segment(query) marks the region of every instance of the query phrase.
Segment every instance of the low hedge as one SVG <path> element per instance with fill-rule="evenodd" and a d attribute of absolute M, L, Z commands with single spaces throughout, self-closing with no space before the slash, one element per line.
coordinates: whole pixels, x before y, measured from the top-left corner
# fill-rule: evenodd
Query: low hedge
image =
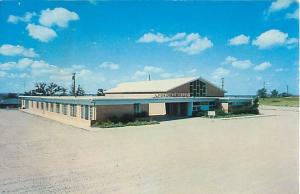
<path fill-rule="evenodd" d="M 133 121 L 125 123 L 119 122 L 115 123 L 111 121 L 107 121 L 97 122 L 96 123 L 92 125 L 92 127 L 109 128 L 123 127 L 130 126 L 137 126 L 146 125 L 159 124 L 159 122 L 158 121 L 150 120 L 149 121 L 143 120 L 137 120 Z"/>

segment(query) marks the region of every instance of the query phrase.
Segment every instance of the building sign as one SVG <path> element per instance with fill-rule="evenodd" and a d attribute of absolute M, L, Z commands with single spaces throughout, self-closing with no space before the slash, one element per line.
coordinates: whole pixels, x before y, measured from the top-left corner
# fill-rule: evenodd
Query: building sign
<path fill-rule="evenodd" d="M 190 93 L 157 93 L 153 96 L 156 98 L 171 97 L 190 97 Z"/>
<path fill-rule="evenodd" d="M 211 117 L 215 117 L 215 111 L 208 111 L 208 116 Z"/>

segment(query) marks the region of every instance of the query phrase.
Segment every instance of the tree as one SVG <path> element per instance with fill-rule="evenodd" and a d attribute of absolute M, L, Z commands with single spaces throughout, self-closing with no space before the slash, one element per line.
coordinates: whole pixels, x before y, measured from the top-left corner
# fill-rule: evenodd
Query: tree
<path fill-rule="evenodd" d="M 8 93 L 7 98 L 17 98 L 19 96 L 15 93 Z"/>
<path fill-rule="evenodd" d="M 63 87 L 61 87 L 61 96 L 67 96 L 67 89 Z"/>
<path fill-rule="evenodd" d="M 271 96 L 273 97 L 277 97 L 279 93 L 279 92 L 275 89 L 271 91 Z"/>
<path fill-rule="evenodd" d="M 285 92 L 284 92 L 279 95 L 282 97 L 287 97 L 291 96 L 289 93 Z"/>
<path fill-rule="evenodd" d="M 35 84 L 35 89 L 36 87 L 35 92 L 37 95 L 45 96 L 47 92 L 46 90 L 46 86 L 47 84 L 43 82 L 39 82 Z"/>
<path fill-rule="evenodd" d="M 52 96 L 56 94 L 58 92 L 60 92 L 61 88 L 61 87 L 56 84 L 52 82 L 52 83 L 49 84 L 46 89 L 47 96 Z"/>
<path fill-rule="evenodd" d="M 261 98 L 266 98 L 267 96 L 267 90 L 264 88 L 260 89 L 257 91 L 257 96 Z"/>
<path fill-rule="evenodd" d="M 259 99 L 256 97 L 253 101 L 253 103 L 250 108 L 250 111 L 249 112 L 253 114 L 259 114 L 259 108 L 258 110 L 259 104 Z"/>
<path fill-rule="evenodd" d="M 25 94 L 23 95 L 28 96 L 36 96 L 37 94 L 36 95 L 35 90 L 31 90 L 23 93 Z"/>
<path fill-rule="evenodd" d="M 98 96 L 105 96 L 104 91 L 101 87 L 99 90 L 98 88 L 97 95 Z"/>
<path fill-rule="evenodd" d="M 85 91 L 83 89 L 80 85 L 78 85 L 76 93 L 76 96 L 84 96 L 85 95 Z"/>
<path fill-rule="evenodd" d="M 35 84 L 35 89 L 29 91 L 24 93 L 24 95 L 33 96 L 39 95 L 40 96 L 49 96 L 62 95 L 66 95 L 67 90 L 63 87 L 58 85 L 59 84 L 53 83 L 53 82 L 48 85 L 46 83 L 40 82 Z"/>

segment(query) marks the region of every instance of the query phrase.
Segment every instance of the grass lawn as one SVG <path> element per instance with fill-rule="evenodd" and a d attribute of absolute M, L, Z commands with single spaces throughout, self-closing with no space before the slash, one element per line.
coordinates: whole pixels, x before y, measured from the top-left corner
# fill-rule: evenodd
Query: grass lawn
<path fill-rule="evenodd" d="M 299 98 L 297 97 L 278 97 L 276 98 L 260 98 L 259 101 L 260 105 L 264 105 L 279 106 L 299 106 Z"/>

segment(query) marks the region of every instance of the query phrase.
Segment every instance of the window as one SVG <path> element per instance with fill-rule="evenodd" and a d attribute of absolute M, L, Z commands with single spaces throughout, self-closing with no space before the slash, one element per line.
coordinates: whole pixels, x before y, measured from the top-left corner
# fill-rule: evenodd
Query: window
<path fill-rule="evenodd" d="M 203 82 L 199 80 L 197 80 L 190 83 L 190 96 L 195 97 L 207 96 L 206 95 L 206 84 Z"/>
<path fill-rule="evenodd" d="M 77 113 L 77 105 L 73 104 L 70 104 L 70 116 L 76 117 Z"/>
<path fill-rule="evenodd" d="M 89 114 L 90 118 L 89 116 L 90 120 L 94 120 L 93 117 L 93 110 L 94 110 L 92 105 L 91 107 L 90 105 L 89 110 L 90 116 Z"/>
<path fill-rule="evenodd" d="M 141 109 L 140 111 L 140 104 L 136 103 L 135 105 L 134 103 L 134 114 L 136 114 L 140 113 Z"/>
<path fill-rule="evenodd" d="M 29 101 L 27 100 L 25 100 L 25 108 L 28 109 L 29 107 Z"/>
<path fill-rule="evenodd" d="M 64 104 L 62 106 L 62 113 L 65 115 L 67 115 L 67 106 L 68 105 Z"/>
<path fill-rule="evenodd" d="M 50 103 L 50 111 L 53 112 L 54 105 L 52 104 L 54 103 Z"/>
<path fill-rule="evenodd" d="M 85 118 L 84 117 L 84 105 L 81 105 L 81 119 Z"/>
<path fill-rule="evenodd" d="M 60 113 L 60 104 L 56 103 L 56 113 Z"/>

